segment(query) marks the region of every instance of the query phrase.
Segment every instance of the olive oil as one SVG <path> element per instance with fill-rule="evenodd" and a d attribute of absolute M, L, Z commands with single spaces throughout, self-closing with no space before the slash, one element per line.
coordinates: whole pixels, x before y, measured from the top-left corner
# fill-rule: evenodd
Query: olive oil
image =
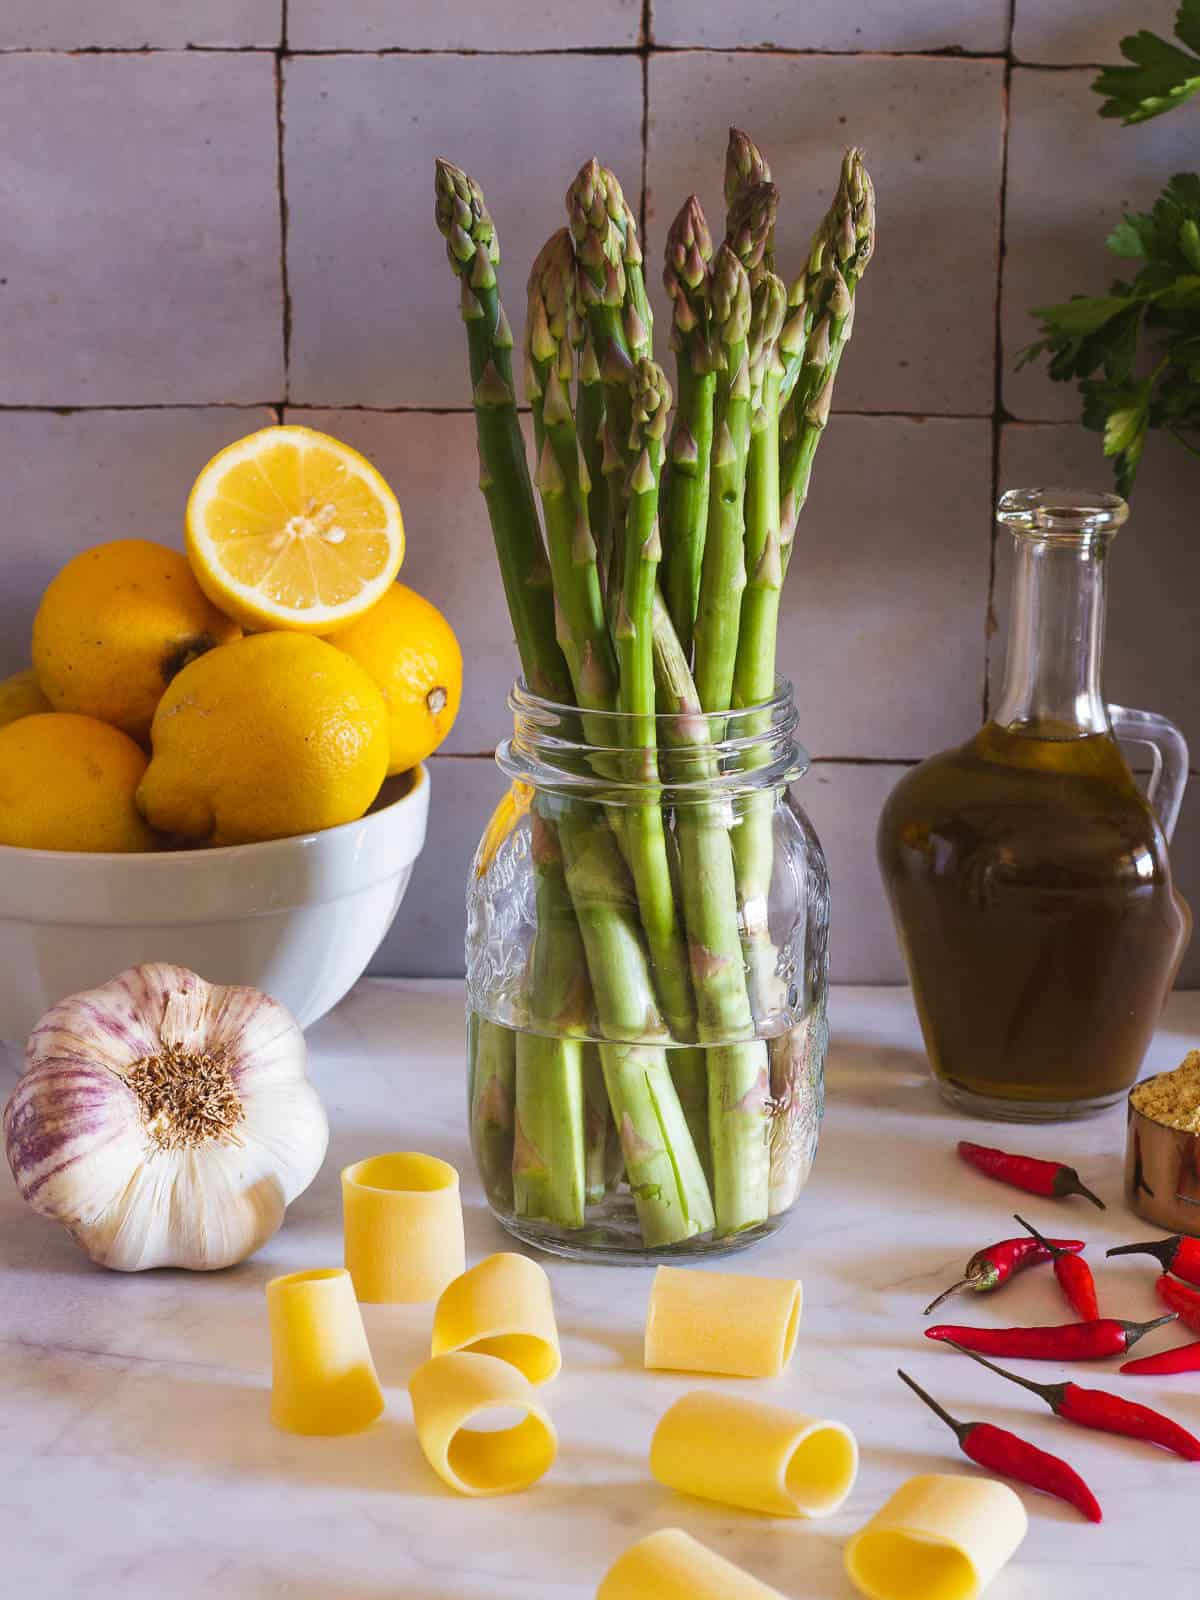
<path fill-rule="evenodd" d="M 908 966 L 931 1065 L 948 1098 L 994 1115 L 1051 1118 L 1099 1108 L 1119 1098 L 1135 1078 L 1191 932 L 1191 912 L 1173 887 L 1163 830 L 1139 789 L 1111 732 L 1084 732 L 1051 718 L 1001 726 L 991 721 L 969 742 L 925 762 L 900 781 L 885 805 L 879 833 L 880 863 Z"/>

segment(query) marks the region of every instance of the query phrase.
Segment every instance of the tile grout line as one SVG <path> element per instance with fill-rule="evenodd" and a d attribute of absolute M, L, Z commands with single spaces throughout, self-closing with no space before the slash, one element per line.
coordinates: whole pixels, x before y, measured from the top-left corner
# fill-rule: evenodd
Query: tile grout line
<path fill-rule="evenodd" d="M 641 135 L 641 191 L 639 211 L 639 230 L 641 235 L 643 251 L 646 247 L 646 225 L 648 185 L 649 70 L 650 57 L 653 51 L 653 37 L 652 0 L 642 0 L 641 31 L 642 116 Z"/>
<path fill-rule="evenodd" d="M 775 46 L 770 44 L 705 46 L 653 42 L 648 44 L 567 46 L 497 50 L 462 48 L 385 46 L 377 47 L 295 48 L 277 45 L 188 44 L 163 46 L 133 45 L 44 48 L 32 46 L 0 47 L 0 57 L 40 56 L 53 57 L 192 55 L 279 55 L 282 48 L 289 57 L 325 58 L 342 56 L 353 58 L 446 56 L 468 58 L 516 57 L 556 55 L 607 57 L 655 55 L 718 55 L 829 59 L 984 61 L 1005 63 L 1026 70 L 1046 72 L 1098 71 L 1111 64 L 1100 61 L 1046 62 L 1019 60 L 1010 51 L 970 50 L 957 45 L 921 50 L 841 50 Z"/>
<path fill-rule="evenodd" d="M 292 410 L 349 412 L 376 415 L 405 415 L 470 416 L 474 414 L 471 406 L 444 406 L 418 402 L 390 406 L 359 403 L 288 398 L 282 402 L 277 397 L 243 402 L 196 399 L 171 402 L 140 402 L 68 404 L 38 403 L 0 403 L 0 416 L 9 413 L 51 414 L 65 416 L 138 411 L 239 410 L 280 409 L 283 405 Z M 907 421 L 919 424 L 930 422 L 992 422 L 993 412 L 954 412 L 875 410 L 835 406 L 831 415 L 871 419 Z M 1030 427 L 1071 427 L 1070 419 L 1011 419 Z M 519 412 L 528 414 L 529 406 L 519 405 Z"/>
<path fill-rule="evenodd" d="M 994 512 L 1000 489 L 1000 459 L 1005 412 L 1003 398 L 1004 376 L 1004 349 L 1002 329 L 1002 303 L 1006 246 L 1006 223 L 1012 77 L 1014 68 L 1013 46 L 1016 0 L 1008 0 L 1007 41 L 1001 103 L 1001 160 L 997 220 L 997 264 L 994 309 L 994 390 L 992 428 L 991 504 L 989 508 L 989 551 L 987 587 L 984 620 L 984 665 L 981 712 L 983 722 L 988 720 L 991 707 L 992 644 L 997 628 L 995 609 L 998 543 Z"/>
<path fill-rule="evenodd" d="M 280 44 L 274 55 L 275 100 L 277 151 L 277 180 L 280 240 L 281 330 L 283 363 L 283 395 L 277 410 L 278 421 L 282 423 L 284 409 L 290 402 L 290 365 L 292 334 L 292 307 L 288 257 L 289 239 L 289 212 L 286 185 L 284 77 L 288 46 L 289 0 L 280 0 Z"/>

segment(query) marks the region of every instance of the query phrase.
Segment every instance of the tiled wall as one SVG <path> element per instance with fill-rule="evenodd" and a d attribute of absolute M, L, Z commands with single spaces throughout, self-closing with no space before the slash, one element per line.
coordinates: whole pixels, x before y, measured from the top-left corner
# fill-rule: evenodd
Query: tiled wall
<path fill-rule="evenodd" d="M 219 445 L 273 418 L 298 417 L 343 436 L 375 458 L 399 490 L 411 539 L 405 577 L 442 605 L 467 646 L 464 712 L 433 770 L 435 799 L 428 850 L 377 970 L 432 975 L 461 970 L 461 888 L 470 852 L 501 785 L 488 754 L 503 731 L 513 653 L 480 501 L 455 293 L 432 221 L 432 157 L 444 152 L 482 179 L 506 249 L 502 282 L 516 311 L 531 253 L 561 218 L 561 195 L 576 166 L 595 150 L 644 201 L 649 257 L 657 259 L 665 223 L 691 187 L 718 216 L 725 126 L 743 122 L 765 145 L 783 192 L 781 259 L 793 263 L 826 203 L 844 143 L 865 144 L 880 197 L 880 235 L 791 574 L 782 652 L 816 762 L 801 791 L 830 854 L 836 890 L 835 975 L 844 980 L 895 981 L 902 973 L 873 865 L 873 828 L 883 796 L 905 765 L 971 732 L 996 682 L 1000 654 L 987 620 L 1003 610 L 1004 552 L 994 561 L 990 507 L 996 485 L 1052 477 L 1107 482 L 1095 439 L 1073 423 L 1074 395 L 1012 365 L 1032 330 L 1027 308 L 1107 281 L 1103 235 L 1122 207 L 1148 205 L 1167 175 L 1196 161 L 1196 110 L 1128 131 L 1098 118 L 1088 82 L 1125 32 L 1147 24 L 1169 33 L 1174 0 L 597 0 L 553 6 L 521 0 L 5 0 L 0 9 L 0 552 L 0 673 L 24 664 L 35 598 L 58 563 L 91 541 L 131 533 L 177 542 L 186 488 Z M 1193 620 L 1200 573 L 1200 463 L 1157 439 L 1148 451 L 1133 524 L 1116 547 L 1108 693 L 1177 717 L 1200 750 L 1200 695 Z M 1176 869 L 1200 904 L 1200 783 L 1180 824 Z M 1184 974 L 1200 980 L 1200 950 Z"/>

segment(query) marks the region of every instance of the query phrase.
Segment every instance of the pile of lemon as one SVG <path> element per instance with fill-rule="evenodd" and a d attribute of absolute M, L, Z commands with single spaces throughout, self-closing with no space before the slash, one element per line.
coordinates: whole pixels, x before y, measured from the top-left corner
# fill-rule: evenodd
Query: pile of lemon
<path fill-rule="evenodd" d="M 406 545 L 400 509 L 392 490 L 365 457 L 335 439 L 306 428 L 280 425 L 245 437 L 210 460 L 195 482 L 186 511 L 186 554 L 146 540 L 122 539 L 84 551 L 59 572 L 43 594 L 32 629 L 32 669 L 0 682 L 0 844 L 52 850 L 142 851 L 174 846 L 231 845 L 294 835 L 353 821 L 373 804 L 386 777 L 410 770 L 446 739 L 461 703 L 462 657 L 454 632 L 434 605 L 396 581 Z"/>

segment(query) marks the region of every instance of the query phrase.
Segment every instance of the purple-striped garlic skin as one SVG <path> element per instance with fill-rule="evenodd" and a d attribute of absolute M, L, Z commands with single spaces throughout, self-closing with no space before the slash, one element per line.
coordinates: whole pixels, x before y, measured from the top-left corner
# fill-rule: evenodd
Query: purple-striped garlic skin
<path fill-rule="evenodd" d="M 211 1271 L 243 1260 L 276 1232 L 289 1202 L 306 1189 L 321 1166 L 329 1140 L 326 1116 L 306 1073 L 306 1045 L 297 1024 L 279 1003 L 254 989 L 211 985 L 184 968 L 154 963 L 131 969 L 98 989 L 62 1000 L 39 1022 L 28 1042 L 24 1070 L 4 1114 L 5 1149 L 20 1192 L 35 1210 L 64 1224 L 93 1260 L 122 1271 L 169 1265 Z"/>

